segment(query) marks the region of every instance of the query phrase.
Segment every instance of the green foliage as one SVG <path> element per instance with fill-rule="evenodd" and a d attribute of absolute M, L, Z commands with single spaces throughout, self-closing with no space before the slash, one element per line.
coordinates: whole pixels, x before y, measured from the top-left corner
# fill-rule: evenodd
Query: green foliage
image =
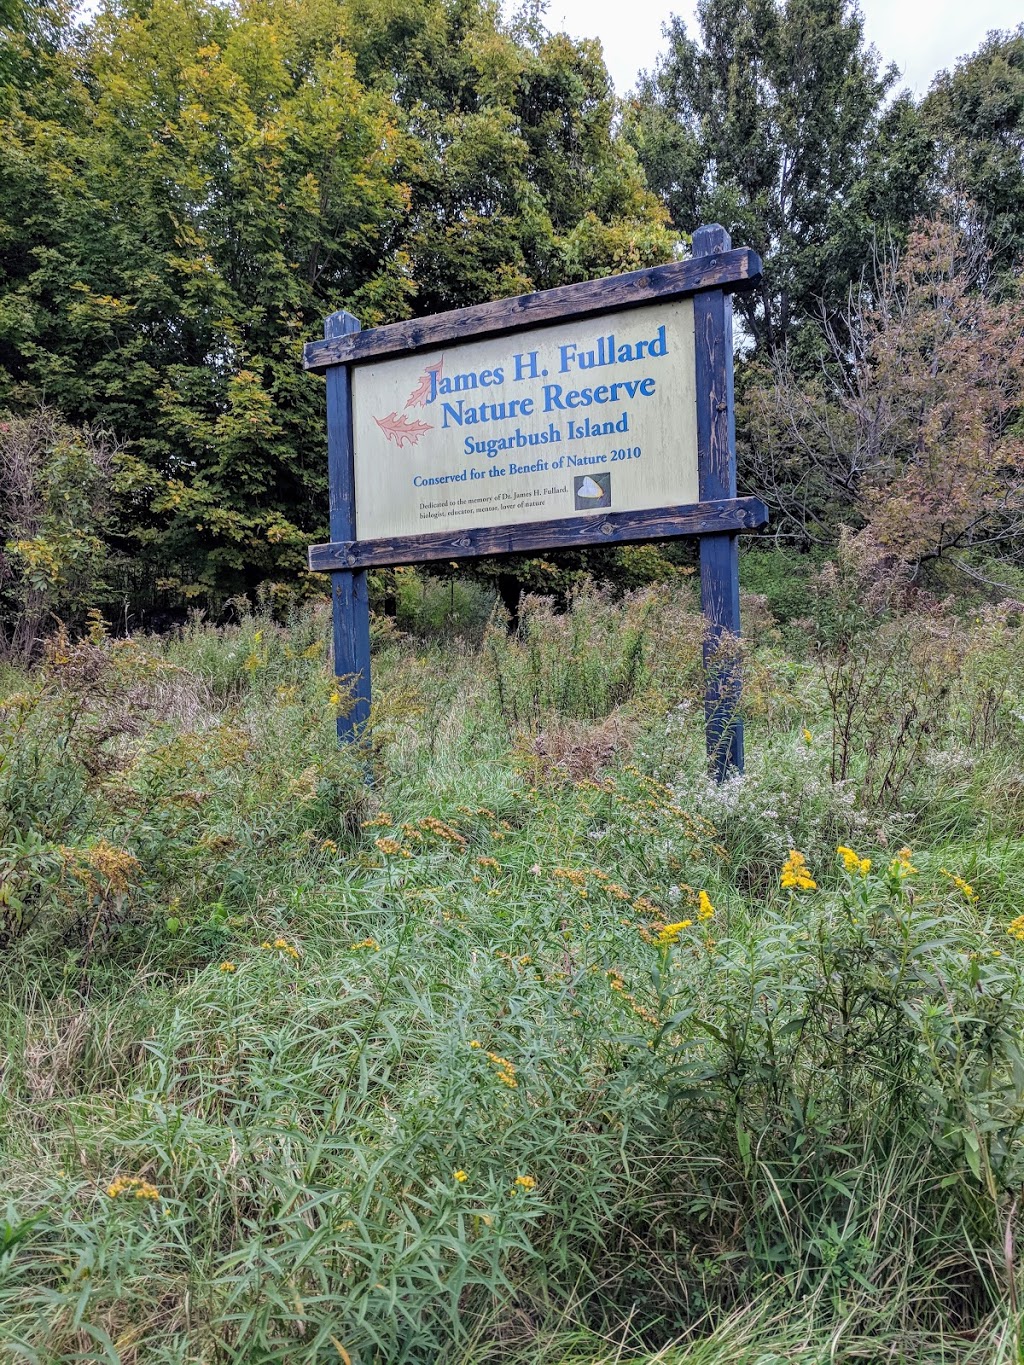
<path fill-rule="evenodd" d="M 1024 300 L 1018 283 L 998 273 L 976 222 L 956 202 L 946 201 L 935 217 L 915 223 L 904 248 L 880 253 L 871 272 L 851 291 L 840 330 L 826 321 L 806 328 L 818 335 L 824 360 L 810 376 L 791 355 L 747 366 L 739 393 L 743 479 L 772 504 L 779 530 L 820 546 L 857 529 L 864 554 L 896 559 L 923 578 L 940 563 L 971 578 L 977 552 L 1016 559 L 1024 510 L 1024 447 L 1018 425 L 1024 378 Z"/>
<path fill-rule="evenodd" d="M 652 623 L 656 616 L 664 629 L 666 597 L 650 589 L 628 595 L 620 606 L 614 605 L 611 595 L 587 586 L 573 595 L 564 613 L 553 612 L 549 599 L 530 597 L 525 600 L 517 633 L 510 637 L 499 627 L 491 628 L 485 642 L 499 712 L 514 735 L 522 729 L 535 731 L 553 716 L 582 721 L 603 720 L 624 703 L 640 701 L 670 674 L 673 687 L 680 688 L 685 677 L 693 681 L 699 649 L 690 618 L 680 622 L 683 628 L 673 650 L 652 659 Z"/>
<path fill-rule="evenodd" d="M 892 210 L 921 212 L 923 175 L 931 168 L 915 127 L 905 128 L 905 104 L 883 118 L 881 105 L 896 79 L 896 68 L 881 69 L 877 52 L 865 45 L 860 11 L 843 0 L 703 0 L 698 7 L 700 39 L 691 38 L 677 16 L 665 27 L 669 46 L 653 73 L 645 74 L 628 106 L 627 128 L 654 189 L 660 193 L 678 227 L 685 229 L 702 222 L 720 222 L 737 242 L 754 246 L 766 261 L 764 281 L 755 293 L 737 296 L 737 307 L 758 347 L 773 352 L 788 343 L 801 319 L 842 307 L 850 281 L 857 277 L 874 232 L 885 228 Z M 874 153 L 882 129 L 892 146 L 883 158 Z M 917 179 L 908 183 L 907 171 L 913 162 Z"/>
<path fill-rule="evenodd" d="M 707 940 L 697 927 L 666 934 L 654 975 L 659 1026 L 651 1047 L 640 1041 L 636 1064 L 654 1083 L 661 1105 L 648 1113 L 654 1142 L 714 1153 L 731 1173 L 714 1181 L 697 1170 L 664 1193 L 707 1220 L 708 1245 L 693 1247 L 693 1261 L 713 1260 L 711 1242 L 724 1222 L 733 1221 L 745 1245 L 762 1247 L 797 1294 L 809 1291 L 837 1305 L 874 1282 L 882 1267 L 927 1245 L 929 1231 L 912 1227 L 916 1211 L 903 1202 L 879 1206 L 887 1184 L 899 1184 L 903 1201 L 932 1199 L 937 1229 L 957 1221 L 968 1244 L 997 1235 L 1019 1180 L 1019 1138 L 1024 1112 L 1019 1036 L 1022 983 L 1019 964 L 1006 959 L 1001 940 L 968 911 L 976 892 L 967 885 L 959 913 L 939 885 L 931 895 L 910 889 L 919 873 L 906 849 L 877 867 L 847 846 L 839 849 L 842 871 L 823 895 L 813 880 L 756 929 Z M 995 1288 L 977 1277 L 964 1255 L 965 1298 L 979 1308 Z M 716 1297 L 739 1267 L 733 1291 L 743 1294 L 742 1259 L 722 1266 Z M 914 1162 L 913 1175 L 900 1176 L 896 1162 Z"/>
<path fill-rule="evenodd" d="M 112 513 L 111 487 L 115 477 L 115 453 L 109 440 L 99 433 L 71 428 L 54 409 L 42 409 L 24 418 L 7 415 L 0 419 L 0 480 L 6 492 L 0 516 L 0 654 L 25 661 L 40 650 L 43 637 L 58 620 L 81 627 L 90 608 L 112 596 L 112 579 L 124 562 L 110 544 L 118 524 Z"/>
<path fill-rule="evenodd" d="M 0 110 L 0 400 L 21 410 L 44 396 L 74 422 L 99 423 L 126 446 L 122 477 L 138 568 L 174 602 L 214 604 L 265 582 L 302 576 L 306 544 L 326 536 L 323 383 L 301 370 L 301 348 L 331 311 L 346 307 L 370 325 L 668 259 L 674 242 L 630 150 L 612 129 L 613 99 L 597 46 L 546 33 L 538 23 L 508 27 L 484 0 L 465 5 L 412 0 L 401 9 L 355 0 L 306 6 L 159 2 L 142 10 L 109 5 L 79 32 L 54 10 L 54 33 L 19 33 L 35 65 L 12 81 Z"/>
<path fill-rule="evenodd" d="M 411 614 L 422 587 L 408 574 L 398 615 L 416 632 L 377 628 L 373 746 L 337 752 L 326 611 L 305 609 L 276 624 L 268 611 L 216 630 L 197 616 L 173 639 L 58 638 L 31 674 L 5 676 L 0 718 L 0 871 L 2 928 L 0 1146 L 7 1202 L 0 1216 L 0 1344 L 50 1361 L 76 1354 L 151 1361 L 461 1361 L 815 1361 L 839 1350 L 868 1359 L 883 1338 L 903 1360 L 1011 1362 L 1016 1345 L 1006 1299 L 1020 1272 L 1005 1256 L 1020 1180 L 1022 968 L 1018 677 L 1023 623 L 1013 603 L 968 621 L 888 606 L 887 629 L 928 650 L 941 632 L 963 656 L 943 725 L 929 730 L 913 781 L 877 810 L 830 776 L 832 707 L 818 667 L 770 642 L 747 653 L 749 775 L 717 787 L 704 776 L 699 620 L 688 591 L 579 595 L 561 616 L 528 601 L 521 637 L 438 643 Z M 838 582 L 808 608 L 868 651 L 882 638 L 870 605 Z M 779 884 L 791 848 L 807 858 L 804 890 Z M 773 555 L 746 580 L 768 595 Z M 782 603 L 803 574 L 778 570 Z"/>
<path fill-rule="evenodd" d="M 1000 269 L 1007 271 L 1020 266 L 1024 246 L 1024 27 L 1009 33 L 991 32 L 977 52 L 960 60 L 952 71 L 941 72 L 921 106 L 922 120 L 936 142 L 945 180 L 978 207 Z"/>

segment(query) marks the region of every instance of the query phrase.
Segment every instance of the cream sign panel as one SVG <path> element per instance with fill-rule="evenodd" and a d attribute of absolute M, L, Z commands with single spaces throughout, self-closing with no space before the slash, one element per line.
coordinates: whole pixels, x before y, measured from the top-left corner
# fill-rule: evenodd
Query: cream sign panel
<path fill-rule="evenodd" d="M 593 319 L 572 319 L 560 324 L 354 367 L 352 375 L 356 537 L 363 540 L 557 519 L 607 511 L 630 511 L 697 503 L 698 494 L 693 300 L 684 299 Z"/>

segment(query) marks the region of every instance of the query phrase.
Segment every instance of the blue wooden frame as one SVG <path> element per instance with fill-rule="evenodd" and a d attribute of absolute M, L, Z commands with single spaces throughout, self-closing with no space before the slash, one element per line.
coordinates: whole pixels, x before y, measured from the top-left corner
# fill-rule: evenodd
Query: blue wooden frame
<path fill-rule="evenodd" d="M 337 717 L 338 742 L 350 742 L 360 736 L 370 715 L 370 644 L 368 587 L 366 569 L 344 569 L 332 571 L 334 673 L 342 685 L 351 688 L 352 702 L 349 709 Z M 332 540 L 339 541 L 355 538 L 355 489 L 350 366 L 340 365 L 329 368 L 326 375 L 330 524 Z M 332 339 L 360 332 L 359 320 L 343 311 L 330 315 L 325 322 L 325 338 Z"/>
<path fill-rule="evenodd" d="M 737 535 L 767 523 L 767 507 L 757 498 L 737 498 L 731 293 L 755 286 L 761 275 L 761 262 L 754 251 L 732 248 L 728 232 L 713 224 L 694 233 L 692 259 L 361 332 L 359 320 L 347 312 L 336 312 L 326 319 L 324 340 L 305 346 L 304 367 L 326 372 L 331 543 L 310 548 L 310 569 L 332 573 L 334 669 L 340 683 L 352 689 L 352 706 L 338 721 L 338 742 L 352 742 L 364 733 L 370 714 L 370 652 L 367 568 L 572 546 L 697 536 L 700 543 L 701 599 L 707 626 L 704 646 L 706 733 L 710 766 L 720 781 L 730 769 L 744 769 L 743 725 L 739 711 L 741 672 L 735 643 L 740 633 Z M 351 366 L 371 360 L 531 327 L 547 321 L 617 311 L 675 297 L 694 298 L 699 503 L 691 506 L 558 519 L 546 522 L 362 542 L 356 539 L 351 387 Z"/>
<path fill-rule="evenodd" d="M 736 532 L 726 531 L 700 537 L 701 604 L 707 624 L 703 652 L 706 679 L 705 710 L 708 755 L 716 777 L 721 781 L 730 767 L 744 771 L 744 731 L 739 709 L 741 675 L 735 644 L 740 635 L 738 540 Z M 697 294 L 694 298 L 697 392 L 699 498 L 700 502 L 737 497 L 732 312 L 732 298 L 719 289 Z M 693 237 L 693 256 L 704 256 L 729 250 L 730 235 L 718 224 L 699 228 Z"/>

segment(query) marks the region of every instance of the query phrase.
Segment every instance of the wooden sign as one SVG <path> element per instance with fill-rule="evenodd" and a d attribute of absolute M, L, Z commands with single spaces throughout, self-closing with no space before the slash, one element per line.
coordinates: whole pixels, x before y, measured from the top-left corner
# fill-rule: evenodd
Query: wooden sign
<path fill-rule="evenodd" d="M 709 624 L 704 656 L 708 672 L 706 715 L 709 754 L 718 777 L 744 763 L 738 664 L 726 641 L 740 632 L 736 533 L 766 524 L 768 511 L 759 499 L 736 497 L 730 292 L 757 284 L 760 261 L 749 249 L 732 250 L 725 230 L 711 226 L 694 233 L 693 259 L 361 332 L 353 316 L 340 312 L 327 319 L 324 341 L 305 346 L 305 368 L 326 371 L 332 542 L 309 549 L 310 567 L 333 574 L 335 673 L 354 687 L 354 708 L 338 721 L 341 740 L 356 738 L 369 718 L 370 676 L 366 568 L 495 554 L 690 536 L 701 536 L 702 605 Z"/>
<path fill-rule="evenodd" d="M 683 298 L 607 318 L 586 318 L 368 363 L 353 370 L 352 384 L 356 538 L 361 541 L 552 520 L 608 509 L 631 511 L 698 501 L 693 303 Z"/>

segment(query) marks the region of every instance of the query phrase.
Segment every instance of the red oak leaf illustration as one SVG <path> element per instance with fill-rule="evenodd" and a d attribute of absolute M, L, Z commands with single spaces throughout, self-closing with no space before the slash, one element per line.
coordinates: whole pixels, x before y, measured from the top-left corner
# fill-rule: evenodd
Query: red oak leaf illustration
<path fill-rule="evenodd" d="M 413 445 L 417 443 L 421 436 L 433 429 L 431 425 L 422 422 L 412 421 L 408 418 L 393 412 L 382 418 L 374 418 L 375 422 L 384 433 L 389 441 L 394 441 L 400 450 L 407 442 Z"/>
<path fill-rule="evenodd" d="M 419 383 L 410 396 L 405 405 L 406 409 L 415 406 L 424 406 L 431 391 L 431 375 L 435 374 L 440 378 L 443 365 L 443 359 L 426 368 L 422 374 Z"/>

